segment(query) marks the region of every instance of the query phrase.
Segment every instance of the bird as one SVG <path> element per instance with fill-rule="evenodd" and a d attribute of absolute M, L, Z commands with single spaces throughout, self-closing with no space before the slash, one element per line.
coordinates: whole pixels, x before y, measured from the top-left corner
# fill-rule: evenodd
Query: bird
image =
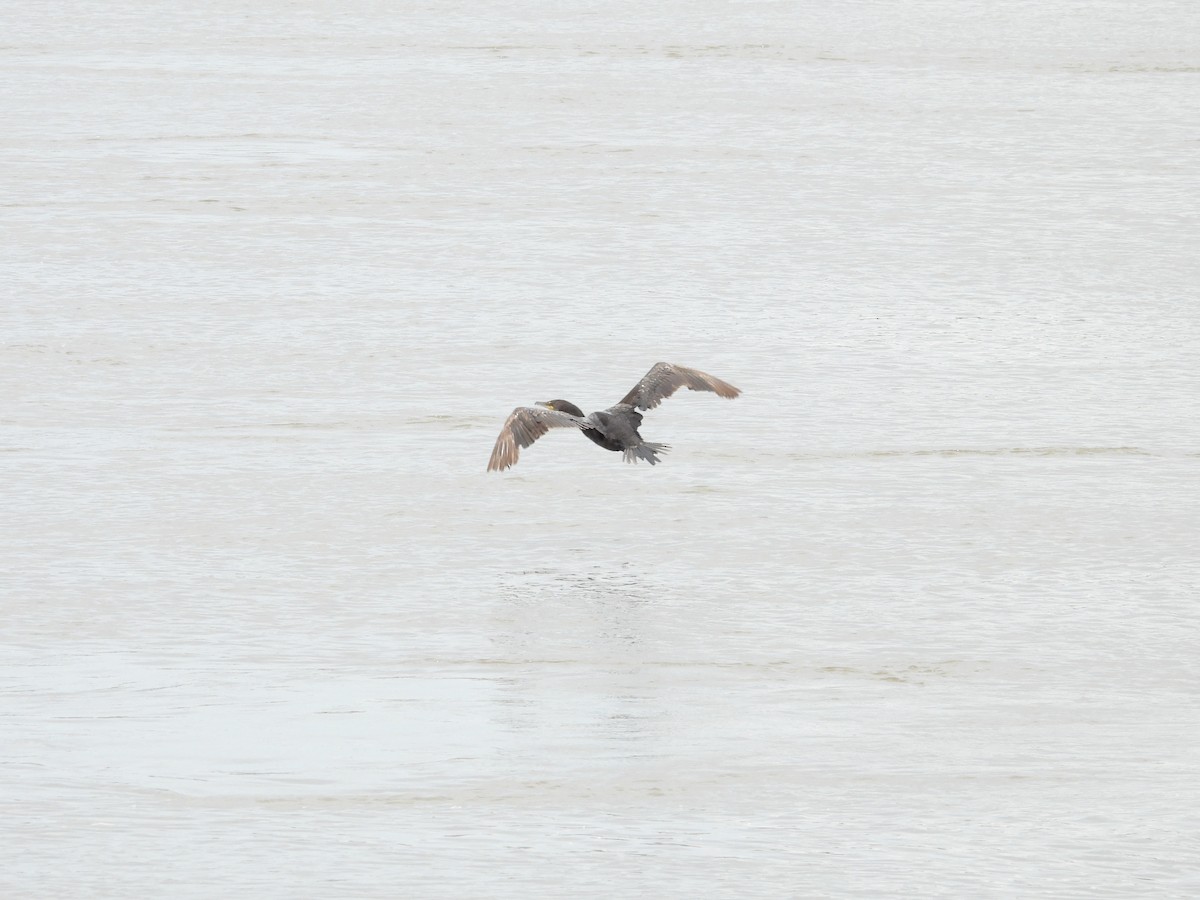
<path fill-rule="evenodd" d="M 552 428 L 574 427 L 603 449 L 623 453 L 625 462 L 634 463 L 643 460 L 654 466 L 660 461 L 659 456 L 670 449 L 668 445 L 644 441 L 638 430 L 644 418 L 637 410 L 652 410 L 683 386 L 691 390 L 713 392 L 722 398 L 735 399 L 742 391 L 728 383 L 698 370 L 658 361 L 623 399 L 610 408 L 585 415 L 581 409 L 569 401 L 558 399 L 515 408 L 505 421 L 494 446 L 486 471 L 504 471 L 517 463 L 520 449 L 528 447 Z"/>

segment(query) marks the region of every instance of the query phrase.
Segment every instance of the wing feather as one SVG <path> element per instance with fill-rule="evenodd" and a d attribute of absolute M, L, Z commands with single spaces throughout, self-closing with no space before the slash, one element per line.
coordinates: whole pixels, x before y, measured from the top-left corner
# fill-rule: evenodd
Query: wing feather
<path fill-rule="evenodd" d="M 540 407 L 517 407 L 507 418 L 498 436 L 489 460 L 487 471 L 504 470 L 516 464 L 520 449 L 528 447 L 552 428 L 562 427 L 593 428 L 592 424 L 585 419 L 563 412 Z"/>
<path fill-rule="evenodd" d="M 722 397 L 732 399 L 740 395 L 740 390 L 730 384 L 698 370 L 658 361 L 649 371 L 620 402 L 644 410 L 653 409 L 683 386 L 691 390 L 714 392 Z"/>

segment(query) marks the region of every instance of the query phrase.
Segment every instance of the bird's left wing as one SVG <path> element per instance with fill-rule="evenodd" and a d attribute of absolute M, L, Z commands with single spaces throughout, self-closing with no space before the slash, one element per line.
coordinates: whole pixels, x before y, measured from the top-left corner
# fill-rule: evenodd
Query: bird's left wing
<path fill-rule="evenodd" d="M 560 411 L 538 407 L 517 407 L 508 417 L 499 434 L 489 460 L 487 471 L 504 470 L 516 464 L 519 457 L 519 449 L 527 447 L 552 428 L 563 427 L 576 427 L 582 429 L 590 429 L 594 427 L 588 420 Z"/>

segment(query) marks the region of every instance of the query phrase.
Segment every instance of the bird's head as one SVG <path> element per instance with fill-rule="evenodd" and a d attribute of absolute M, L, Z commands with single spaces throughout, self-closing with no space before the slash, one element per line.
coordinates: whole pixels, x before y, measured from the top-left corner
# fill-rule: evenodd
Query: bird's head
<path fill-rule="evenodd" d="M 536 405 L 553 410 L 567 413 L 580 418 L 584 417 L 583 411 L 569 401 L 559 399 L 547 401 L 539 401 Z"/>

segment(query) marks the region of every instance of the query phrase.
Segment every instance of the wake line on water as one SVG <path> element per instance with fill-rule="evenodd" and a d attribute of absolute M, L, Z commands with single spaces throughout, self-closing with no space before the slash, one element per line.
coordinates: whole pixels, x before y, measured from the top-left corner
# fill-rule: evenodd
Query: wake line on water
<path fill-rule="evenodd" d="M 1003 448 L 930 449 L 905 451 L 870 451 L 862 455 L 883 457 L 904 456 L 1018 456 L 1022 455 L 1033 456 L 1125 455 L 1149 456 L 1156 455 L 1139 447 L 1013 447 Z"/>
<path fill-rule="evenodd" d="M 1200 456 L 1199 452 L 1158 452 L 1136 447 L 1050 447 L 970 448 L 921 449 L 911 450 L 882 450 L 846 453 L 812 454 L 802 453 L 790 454 L 791 458 L 806 460 L 856 458 L 871 458 L 968 457 L 976 456 L 989 457 L 1017 456 L 1038 457 L 1107 456 L 1174 457 L 1193 457 Z"/>

